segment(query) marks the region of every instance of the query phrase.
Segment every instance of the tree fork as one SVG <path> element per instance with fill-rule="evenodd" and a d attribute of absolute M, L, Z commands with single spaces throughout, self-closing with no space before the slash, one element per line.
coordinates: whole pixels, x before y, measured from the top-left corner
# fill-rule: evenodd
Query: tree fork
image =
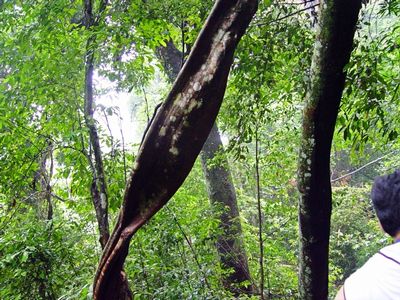
<path fill-rule="evenodd" d="M 257 9 L 258 0 L 219 0 L 215 4 L 191 52 L 187 61 L 179 74 L 166 100 L 159 110 L 148 130 L 141 146 L 132 172 L 126 188 L 122 206 L 117 224 L 111 237 L 106 246 L 95 277 L 93 295 L 96 300 L 106 300 L 120 299 L 115 292 L 121 285 L 121 271 L 129 249 L 129 243 L 134 233 L 142 226 L 159 210 L 167 203 L 183 182 L 190 171 L 209 133 L 214 122 L 222 101 L 235 48 L 244 33 Z"/>
<path fill-rule="evenodd" d="M 328 293 L 328 262 L 331 208 L 330 157 L 331 145 L 345 81 L 345 66 L 349 61 L 353 45 L 353 40 L 359 11 L 361 7 L 361 0 L 320 0 L 320 18 L 314 50 L 303 115 L 303 122 L 298 171 L 298 187 L 300 194 L 299 205 L 300 251 L 299 281 L 300 299 L 327 299 Z"/>

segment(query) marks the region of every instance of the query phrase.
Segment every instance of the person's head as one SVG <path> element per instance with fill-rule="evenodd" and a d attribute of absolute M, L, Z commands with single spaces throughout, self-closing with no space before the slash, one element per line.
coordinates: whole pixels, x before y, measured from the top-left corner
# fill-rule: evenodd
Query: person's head
<path fill-rule="evenodd" d="M 387 233 L 393 237 L 399 234 L 400 230 L 400 170 L 396 170 L 393 174 L 377 177 L 374 182 L 371 193 L 371 197 L 375 211 L 383 229 Z"/>

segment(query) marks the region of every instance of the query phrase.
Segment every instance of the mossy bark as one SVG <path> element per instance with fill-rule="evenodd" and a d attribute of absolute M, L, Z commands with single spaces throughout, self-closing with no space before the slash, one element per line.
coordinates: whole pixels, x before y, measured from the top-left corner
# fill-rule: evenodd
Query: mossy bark
<path fill-rule="evenodd" d="M 331 210 L 330 155 L 332 140 L 345 81 L 345 66 L 349 61 L 353 45 L 353 40 L 362 0 L 321 0 L 319 22 L 313 57 L 309 77 L 309 82 L 303 116 L 302 138 L 301 142 L 298 172 L 298 186 L 300 194 L 299 209 L 300 243 L 299 286 L 301 299 L 327 299 L 328 293 L 328 260 Z"/>
<path fill-rule="evenodd" d="M 244 33 L 257 9 L 258 0 L 221 0 L 217 1 L 196 42 L 187 61 L 175 82 L 166 100 L 159 109 L 144 138 L 141 146 L 129 181 L 126 188 L 122 206 L 117 224 L 100 261 L 94 283 L 93 299 L 120 299 L 114 292 L 119 289 L 121 283 L 120 275 L 129 247 L 129 243 L 134 233 L 165 205 L 181 185 L 191 169 L 209 133 L 214 122 L 223 98 L 235 48 L 241 37 Z"/>

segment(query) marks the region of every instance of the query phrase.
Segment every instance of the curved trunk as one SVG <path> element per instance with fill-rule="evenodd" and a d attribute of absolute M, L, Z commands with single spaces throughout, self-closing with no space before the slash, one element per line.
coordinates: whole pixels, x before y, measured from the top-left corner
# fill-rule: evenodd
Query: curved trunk
<path fill-rule="evenodd" d="M 331 206 L 330 159 L 331 145 L 341 98 L 345 81 L 345 73 L 344 69 L 350 58 L 358 15 L 361 5 L 361 0 L 348 1 L 344 0 L 321 0 L 320 7 L 320 20 L 310 73 L 309 83 L 303 117 L 302 135 L 298 171 L 298 186 L 300 194 L 299 209 L 300 243 L 299 289 L 301 299 L 327 299 L 328 293 L 328 262 Z"/>
<path fill-rule="evenodd" d="M 258 2 L 254 0 L 219 0 L 215 4 L 213 9 L 195 44 L 189 57 L 173 86 L 166 100 L 157 112 L 145 135 L 138 154 L 132 174 L 126 188 L 123 203 L 118 221 L 112 235 L 105 249 L 96 274 L 93 293 L 94 299 L 121 299 L 113 292 L 121 286 L 120 274 L 129 249 L 129 243 L 134 233 L 165 205 L 181 185 L 190 171 L 209 133 L 217 115 L 225 90 L 228 76 L 236 46 L 256 11 Z"/>
<path fill-rule="evenodd" d="M 220 221 L 220 225 L 222 232 L 217 238 L 217 250 L 220 257 L 222 268 L 230 273 L 223 280 L 225 288 L 237 296 L 241 293 L 252 293 L 251 277 L 248 266 L 248 260 L 244 245 L 235 188 L 231 176 L 227 159 L 224 157 L 218 166 L 211 166 L 212 159 L 223 150 L 223 146 L 217 125 L 215 122 L 200 153 L 203 172 L 206 180 L 208 196 Z M 175 80 L 180 70 L 180 65 L 182 61 L 182 53 L 175 46 L 172 41 L 168 41 L 165 47 L 158 48 L 158 55 L 163 63 L 166 74 L 171 82 Z"/>

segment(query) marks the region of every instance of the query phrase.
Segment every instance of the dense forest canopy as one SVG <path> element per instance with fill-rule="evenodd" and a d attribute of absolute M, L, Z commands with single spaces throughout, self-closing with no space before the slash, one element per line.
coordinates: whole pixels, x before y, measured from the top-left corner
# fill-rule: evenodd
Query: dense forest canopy
<path fill-rule="evenodd" d="M 40 0 L 0 1 L 0 299 L 191 299 L 324 299 L 334 296 L 344 280 L 378 250 L 392 241 L 379 230 L 369 197 L 373 178 L 400 168 L 399 122 L 400 108 L 400 2 L 396 0 L 347 1 L 343 0 L 262 0 L 174 1 Z"/>

